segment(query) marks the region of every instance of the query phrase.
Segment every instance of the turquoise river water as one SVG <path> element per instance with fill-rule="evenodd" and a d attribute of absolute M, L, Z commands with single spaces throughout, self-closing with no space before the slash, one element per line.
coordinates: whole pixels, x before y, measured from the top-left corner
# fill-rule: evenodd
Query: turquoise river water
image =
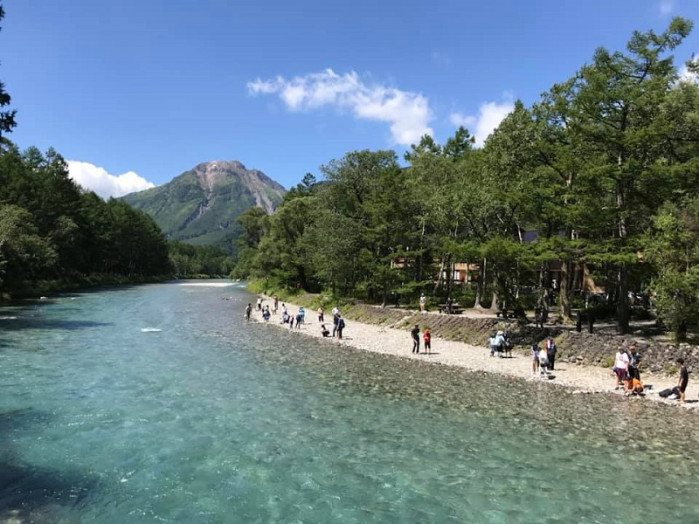
<path fill-rule="evenodd" d="M 243 306 L 254 299 L 242 288 L 223 280 L 128 287 L 52 297 L 0 309 L 0 522 L 197 523 L 534 522 L 632 523 L 699 522 L 699 417 L 696 412 L 608 395 L 577 395 L 565 389 L 349 349 L 267 325 L 243 322 Z"/>

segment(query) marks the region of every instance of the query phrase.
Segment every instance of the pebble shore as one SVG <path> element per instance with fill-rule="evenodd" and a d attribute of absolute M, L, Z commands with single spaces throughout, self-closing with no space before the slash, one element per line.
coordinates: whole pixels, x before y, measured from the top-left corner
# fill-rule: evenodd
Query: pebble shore
<path fill-rule="evenodd" d="M 580 365 L 564 361 L 556 362 L 555 369 L 546 377 L 532 373 L 532 357 L 513 350 L 512 357 L 491 357 L 485 341 L 483 346 L 476 346 L 464 343 L 440 339 L 438 332 L 432 331 L 432 354 L 426 354 L 421 341 L 419 354 L 412 354 L 412 342 L 410 332 L 406 330 L 361 323 L 345 317 L 346 326 L 342 340 L 330 337 L 323 338 L 316 312 L 306 309 L 305 322 L 298 328 L 294 327 L 293 332 L 321 339 L 332 347 L 348 347 L 411 359 L 417 359 L 443 365 L 457 366 L 476 372 L 495 373 L 524 380 L 546 382 L 572 388 L 575 393 L 585 394 L 594 393 L 611 393 L 624 397 L 623 392 L 615 389 L 615 379 L 611 369 Z M 684 404 L 659 397 L 658 392 L 677 385 L 677 377 L 644 374 L 641 378 L 648 391 L 645 395 L 628 399 L 654 401 L 689 409 L 699 409 L 699 387 L 691 373 Z M 252 320 L 291 331 L 287 325 L 281 323 L 281 309 L 265 323 L 259 310 L 253 309 Z M 285 302 L 289 312 L 295 316 L 299 309 L 298 305 Z M 325 325 L 332 332 L 332 316 L 328 311 L 325 315 Z M 438 313 L 426 313 L 425 325 L 429 324 L 428 317 Z M 266 299 L 264 303 L 271 305 L 271 299 Z"/>

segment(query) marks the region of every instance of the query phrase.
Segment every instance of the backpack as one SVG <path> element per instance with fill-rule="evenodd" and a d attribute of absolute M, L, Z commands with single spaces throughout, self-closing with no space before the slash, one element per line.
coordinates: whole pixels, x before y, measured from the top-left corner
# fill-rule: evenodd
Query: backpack
<path fill-rule="evenodd" d="M 343 329 L 346 327 L 346 324 L 343 318 L 340 318 L 338 321 L 338 328 Z"/>

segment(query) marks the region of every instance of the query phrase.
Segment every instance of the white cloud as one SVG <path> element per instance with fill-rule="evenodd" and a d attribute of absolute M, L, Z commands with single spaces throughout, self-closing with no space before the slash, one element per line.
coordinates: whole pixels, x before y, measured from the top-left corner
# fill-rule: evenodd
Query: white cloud
<path fill-rule="evenodd" d="M 674 0 L 661 0 L 659 6 L 660 13 L 663 15 L 667 15 L 672 13 L 674 10 Z"/>
<path fill-rule="evenodd" d="M 366 85 L 354 71 L 340 76 L 330 68 L 322 72 L 286 79 L 280 76 L 272 80 L 256 80 L 247 84 L 248 90 L 251 94 L 277 94 L 290 111 L 306 111 L 320 108 L 324 106 L 333 106 L 341 110 L 349 110 L 356 118 L 388 123 L 393 141 L 397 144 L 408 145 L 415 143 L 425 134 L 432 135 L 434 131 L 427 125 L 433 116 L 427 99 L 419 94 L 379 85 Z"/>
<path fill-rule="evenodd" d="M 678 80 L 679 82 L 696 83 L 699 79 L 697 74 L 689 70 L 686 64 L 680 68 L 678 73 L 679 77 Z"/>
<path fill-rule="evenodd" d="M 479 107 L 478 116 L 463 115 L 459 113 L 452 113 L 450 116 L 450 121 L 453 125 L 466 127 L 476 140 L 475 145 L 481 148 L 487 137 L 500 125 L 498 124 L 514 109 L 514 105 L 511 95 L 506 94 L 505 99 L 502 103 L 492 102 L 485 102 Z"/>
<path fill-rule="evenodd" d="M 74 161 L 68 160 L 67 162 L 70 176 L 73 180 L 85 189 L 93 191 L 102 198 L 119 197 L 129 193 L 155 187 L 155 185 L 132 171 L 119 175 L 113 175 L 108 173 L 105 169 L 86 162 Z"/>

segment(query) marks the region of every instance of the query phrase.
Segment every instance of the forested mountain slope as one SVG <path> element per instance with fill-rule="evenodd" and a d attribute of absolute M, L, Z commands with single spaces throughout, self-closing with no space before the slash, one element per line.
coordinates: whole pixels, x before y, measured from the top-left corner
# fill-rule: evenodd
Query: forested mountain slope
<path fill-rule="evenodd" d="M 213 245 L 222 247 L 231 252 L 235 249 L 235 240 L 241 231 L 236 219 L 242 212 L 254 206 L 259 207 L 270 213 L 279 205 L 285 192 L 283 187 L 260 171 L 246 169 L 242 163 L 234 160 L 202 163 L 178 176 L 168 183 L 151 189 L 127 195 L 123 198 L 129 205 L 150 214 L 170 240 L 176 240 L 198 245 Z"/>

